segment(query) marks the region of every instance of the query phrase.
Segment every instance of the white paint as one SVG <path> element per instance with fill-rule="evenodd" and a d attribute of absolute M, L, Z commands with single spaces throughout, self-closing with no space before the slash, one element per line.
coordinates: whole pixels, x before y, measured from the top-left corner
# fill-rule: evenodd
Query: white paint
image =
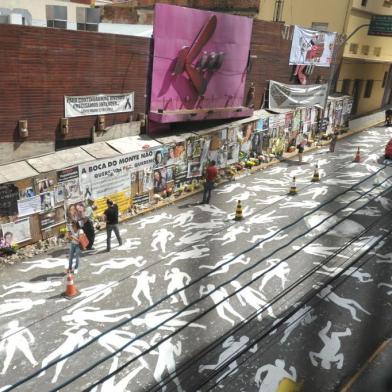
<path fill-rule="evenodd" d="M 117 250 L 124 251 L 128 251 L 136 249 L 141 245 L 141 241 L 140 238 L 127 238 L 123 244 L 117 248 Z"/>
<path fill-rule="evenodd" d="M 172 311 L 171 309 L 163 309 L 146 313 L 143 318 L 134 318 L 131 323 L 136 326 L 140 326 L 144 325 L 148 328 L 152 329 L 157 327 L 163 330 L 175 331 L 177 327 L 181 327 L 185 325 L 188 327 L 206 329 L 206 326 L 196 323 L 189 323 L 186 321 L 179 319 L 187 316 L 192 314 L 199 313 L 200 309 L 197 308 L 192 310 L 183 311 L 175 317 L 168 321 L 168 319 L 176 315 L 176 311 Z M 161 323 L 163 323 L 162 325 L 158 327 Z"/>
<path fill-rule="evenodd" d="M 339 253 L 335 254 L 335 252 L 342 248 L 340 247 L 335 247 L 323 246 L 322 244 L 318 243 L 310 243 L 310 244 L 304 247 L 295 245 L 291 247 L 296 251 L 302 248 L 302 251 L 313 256 L 321 257 L 324 258 L 329 257 L 333 255 L 337 257 L 346 258 L 348 258 L 348 256 Z"/>
<path fill-rule="evenodd" d="M 156 275 L 154 274 L 150 274 L 146 269 L 138 274 L 131 277 L 137 280 L 137 282 L 132 294 L 132 298 L 136 301 L 139 307 L 142 303 L 139 298 L 139 294 L 143 293 L 144 297 L 148 300 L 150 305 L 154 304 L 153 303 L 150 292 L 150 283 L 155 283 L 156 279 Z"/>
<path fill-rule="evenodd" d="M 135 266 L 138 268 L 142 267 L 147 261 L 141 256 L 137 256 L 135 257 L 110 259 L 102 262 L 96 263 L 91 263 L 92 266 L 98 266 L 102 267 L 97 271 L 91 273 L 94 274 L 99 275 L 102 274 L 105 270 L 110 269 L 122 269 L 126 268 L 130 266 Z"/>
<path fill-rule="evenodd" d="M 231 319 L 225 314 L 225 310 L 242 321 L 245 319 L 237 312 L 234 309 L 229 303 L 227 298 L 228 294 L 226 290 L 222 287 L 217 290 L 218 291 L 212 292 L 216 287 L 212 284 L 208 284 L 205 288 L 204 284 L 200 286 L 200 297 L 204 296 L 209 294 L 209 296 L 216 305 L 216 310 L 218 314 L 222 319 L 227 321 L 233 325 L 235 325 L 235 321 Z M 225 302 L 218 303 L 222 301 Z"/>
<path fill-rule="evenodd" d="M 88 321 L 92 321 L 102 323 L 116 322 L 122 319 L 131 317 L 130 314 L 119 314 L 131 311 L 135 308 L 132 307 L 112 309 L 108 310 L 100 310 L 100 308 L 87 306 L 76 310 L 70 315 L 66 315 L 62 317 L 62 320 L 67 323 L 74 323 L 79 326 L 84 326 L 88 325 Z"/>
<path fill-rule="evenodd" d="M 0 352 L 5 351 L 5 358 L 2 369 L 1 374 L 2 375 L 6 374 L 8 368 L 11 363 L 15 353 L 18 350 L 22 352 L 23 354 L 29 361 L 33 367 L 37 366 L 38 364 L 33 355 L 30 348 L 30 344 L 35 344 L 35 339 L 29 329 L 24 327 L 19 327 L 19 320 L 13 320 L 8 323 L 8 328 L 6 332 L 2 335 L 0 343 Z"/>
<path fill-rule="evenodd" d="M 269 263 L 269 267 L 263 270 L 256 272 L 252 275 L 252 280 L 257 279 L 258 277 L 263 275 L 260 286 L 259 285 L 259 290 L 262 291 L 268 282 L 275 277 L 280 280 L 282 290 L 283 290 L 287 281 L 287 275 L 291 272 L 287 262 L 283 261 L 281 263 L 279 259 L 271 259 L 266 261 L 268 265 Z"/>
<path fill-rule="evenodd" d="M 200 230 L 194 233 L 187 233 L 185 234 L 181 237 L 179 239 L 175 244 L 177 246 L 190 245 L 196 243 L 205 238 L 211 235 L 211 231 L 209 230 Z"/>
<path fill-rule="evenodd" d="M 209 248 L 202 247 L 202 245 L 194 245 L 190 250 L 177 252 L 172 252 L 162 258 L 165 259 L 171 257 L 171 260 L 165 265 L 171 265 L 175 262 L 182 260 L 184 260 L 202 258 L 209 256 L 210 252 L 209 253 Z"/>
<path fill-rule="evenodd" d="M 236 241 L 239 234 L 248 233 L 250 232 L 250 228 L 246 228 L 243 226 L 232 226 L 228 228 L 226 233 L 221 237 L 217 238 L 214 238 L 210 241 L 223 241 L 221 245 L 226 245 L 229 243 Z"/>
<path fill-rule="evenodd" d="M 165 270 L 164 280 L 170 280 L 167 287 L 167 295 L 169 295 L 173 292 L 177 290 L 182 290 L 178 294 L 171 296 L 171 303 L 173 304 L 178 302 L 176 295 L 180 295 L 179 296 L 184 304 L 185 305 L 189 304 L 188 303 L 183 287 L 187 285 L 191 282 L 191 278 L 188 274 L 183 272 L 178 268 L 175 267 L 170 270 Z"/>
<path fill-rule="evenodd" d="M 45 303 L 46 301 L 43 299 L 36 300 L 34 301 L 29 298 L 23 298 L 21 299 L 8 299 L 3 302 L 0 306 L 0 317 L 7 317 L 31 310 L 35 305 L 40 305 Z"/>
<path fill-rule="evenodd" d="M 138 229 L 140 230 L 145 229 L 146 226 L 149 225 L 158 223 L 164 220 L 172 219 L 172 215 L 165 213 L 167 212 L 163 212 L 163 213 L 144 218 L 134 223 L 130 223 L 130 225 L 139 225 Z"/>
<path fill-rule="evenodd" d="M 319 336 L 322 341 L 324 346 L 319 353 L 313 352 L 309 352 L 310 359 L 313 366 L 318 366 L 317 358 L 321 360 L 321 366 L 323 369 L 330 370 L 333 363 L 337 363 L 337 369 L 341 369 L 343 367 L 344 357 L 343 353 L 339 353 L 341 346 L 340 338 L 343 337 L 350 336 L 351 332 L 350 328 L 346 328 L 346 332 L 331 332 L 330 336 L 327 335 L 332 325 L 331 321 L 328 321 L 326 327 L 319 332 Z"/>
<path fill-rule="evenodd" d="M 357 302 L 355 300 L 338 296 L 334 291 L 333 293 L 333 287 L 330 285 L 328 285 L 324 288 L 316 295 L 324 300 L 324 301 L 333 303 L 336 305 L 349 311 L 352 319 L 360 322 L 362 321 L 357 317 L 357 310 L 360 310 L 368 315 L 372 314 L 366 310 Z"/>
<path fill-rule="evenodd" d="M 197 223 L 193 222 L 194 223 L 189 223 L 183 231 L 187 232 L 195 229 L 199 230 L 210 230 L 215 229 L 219 227 L 224 226 L 224 221 L 220 219 L 210 219 L 209 221 Z"/>
<path fill-rule="evenodd" d="M 277 202 L 285 199 L 285 196 L 283 197 L 279 195 L 273 195 L 275 196 L 270 196 L 264 199 L 260 200 L 256 202 L 256 205 L 271 205 L 276 203 Z"/>
<path fill-rule="evenodd" d="M 230 267 L 235 264 L 240 264 L 247 265 L 250 261 L 250 257 L 245 257 L 245 255 L 243 254 L 235 258 L 234 257 L 236 256 L 232 253 L 227 253 L 229 254 L 224 255 L 220 261 L 213 265 L 201 265 L 200 264 L 199 269 L 205 268 L 206 269 L 215 269 L 221 266 L 223 266 L 216 271 L 210 274 L 209 275 L 209 276 L 213 276 L 213 275 L 226 273 L 228 272 Z M 233 259 L 231 262 L 227 263 L 227 262 L 232 259 Z"/>
<path fill-rule="evenodd" d="M 258 214 L 254 215 L 249 219 L 248 220 L 246 224 L 249 225 L 258 224 L 263 225 L 268 223 L 272 223 L 277 220 L 280 219 L 284 218 L 288 218 L 288 216 L 274 216 L 276 209 L 265 214 Z"/>
<path fill-rule="evenodd" d="M 252 197 L 256 196 L 256 193 L 254 192 L 244 191 L 240 193 L 233 196 L 228 200 L 227 199 L 226 203 L 234 203 L 240 200 L 241 201 L 245 201 Z"/>
<path fill-rule="evenodd" d="M 3 285 L 4 290 L 9 290 L 0 296 L 3 297 L 17 293 L 41 293 L 52 292 L 55 290 L 54 288 L 59 286 L 63 283 L 60 281 L 42 281 L 40 282 L 20 282 L 7 286 Z"/>
<path fill-rule="evenodd" d="M 242 213 L 243 217 L 253 216 L 252 215 L 254 214 L 255 208 L 251 208 L 248 206 L 246 206 L 242 208 Z M 235 212 L 228 214 L 227 217 L 228 220 L 233 220 L 235 217 Z"/>
<path fill-rule="evenodd" d="M 223 188 L 218 191 L 217 190 L 217 194 L 228 194 L 232 192 L 236 189 L 243 188 L 245 187 L 245 184 L 237 183 L 231 183 L 233 184 L 228 184 L 223 187 Z"/>
<path fill-rule="evenodd" d="M 184 227 L 194 219 L 194 214 L 196 213 L 192 210 L 187 210 L 189 211 L 176 215 L 175 217 L 171 222 L 167 223 L 165 223 L 165 225 L 169 225 L 173 227 Z"/>
<path fill-rule="evenodd" d="M 277 392 L 279 385 L 283 378 L 287 378 L 295 382 L 297 380 L 297 376 L 296 369 L 292 366 L 289 367 L 289 372 L 284 369 L 286 365 L 284 360 L 277 359 L 274 364 L 268 364 L 260 367 L 257 371 L 255 377 L 255 382 L 259 388 L 259 392 Z M 267 373 L 263 379 L 261 377 L 263 373 Z"/>
<path fill-rule="evenodd" d="M 158 245 L 160 246 L 161 250 L 162 253 L 166 253 L 166 246 L 167 242 L 174 239 L 175 237 L 174 233 L 171 232 L 164 228 L 160 228 L 162 229 L 155 230 L 152 235 L 153 239 L 151 243 L 152 251 L 158 251 Z"/>
<path fill-rule="evenodd" d="M 203 212 L 205 212 L 211 215 L 212 216 L 217 216 L 226 215 L 226 212 L 220 209 L 219 208 L 209 204 L 202 204 L 195 207 L 199 209 Z"/>
<path fill-rule="evenodd" d="M 324 185 L 322 186 L 313 187 L 306 192 L 303 192 L 302 195 L 304 196 L 308 195 L 312 195 L 312 200 L 314 200 L 318 198 L 320 196 L 325 196 L 327 193 L 329 188 L 327 188 L 329 187 Z"/>
<path fill-rule="evenodd" d="M 265 296 L 256 290 L 249 286 L 245 287 L 241 290 L 241 284 L 237 281 L 232 281 L 231 284 L 238 292 L 236 294 L 237 297 L 242 306 L 246 306 L 247 304 L 257 310 L 256 311 L 258 320 L 262 321 L 262 312 L 266 310 L 270 317 L 275 318 L 277 317 L 274 314 L 271 306 L 267 307 L 268 303 L 266 300 Z"/>
<path fill-rule="evenodd" d="M 287 208 L 291 208 L 300 209 L 300 208 L 305 209 L 311 209 L 315 208 L 320 205 L 320 202 L 318 202 L 310 200 L 304 200 L 300 201 L 289 201 L 282 203 L 278 204 L 281 209 Z"/>
<path fill-rule="evenodd" d="M 68 266 L 68 260 L 66 259 L 49 258 L 47 259 L 39 259 L 41 260 L 23 262 L 22 265 L 23 266 L 27 264 L 30 266 L 24 269 L 19 269 L 19 271 L 23 272 L 27 272 L 34 269 L 47 269 L 60 268 L 58 267 L 65 268 L 67 264 Z"/>

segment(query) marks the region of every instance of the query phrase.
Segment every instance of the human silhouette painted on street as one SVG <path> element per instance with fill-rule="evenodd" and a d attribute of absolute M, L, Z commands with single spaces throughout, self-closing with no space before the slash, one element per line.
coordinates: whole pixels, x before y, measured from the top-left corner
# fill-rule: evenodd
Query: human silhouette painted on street
<path fill-rule="evenodd" d="M 160 246 L 161 250 L 162 253 L 166 253 L 166 246 L 167 242 L 173 240 L 176 236 L 171 232 L 164 228 L 160 228 L 162 229 L 155 230 L 152 235 L 153 237 L 153 241 L 152 239 L 151 246 L 153 251 L 157 251 L 159 250 L 158 245 Z"/>
<path fill-rule="evenodd" d="M 178 302 L 177 295 L 180 297 L 185 306 L 188 302 L 185 294 L 185 290 L 180 290 L 187 285 L 191 282 L 191 278 L 188 274 L 183 272 L 178 268 L 175 267 L 170 270 L 166 270 L 165 273 L 164 280 L 171 280 L 168 284 L 167 291 L 167 295 L 177 290 L 181 291 L 177 294 L 171 296 L 171 303 L 173 304 Z"/>
<path fill-rule="evenodd" d="M 285 370 L 285 361 L 277 358 L 274 365 L 270 364 L 265 365 L 259 368 L 256 373 L 255 378 L 256 383 L 259 388 L 259 392 L 277 392 L 280 383 L 285 377 L 293 381 L 296 381 L 297 377 L 296 369 L 290 365 L 289 372 Z M 267 373 L 264 378 L 261 377 L 263 373 Z"/>
<path fill-rule="evenodd" d="M 43 293 L 55 291 L 55 287 L 62 285 L 62 281 L 53 281 L 47 280 L 49 281 L 33 282 L 20 282 L 7 286 L 3 285 L 4 290 L 10 290 L 0 296 L 3 297 L 17 293 Z"/>
<path fill-rule="evenodd" d="M 150 274 L 147 270 L 143 270 L 139 274 L 132 276 L 132 278 L 137 280 L 136 286 L 133 291 L 132 296 L 132 297 L 137 303 L 139 307 L 142 303 L 138 296 L 142 293 L 143 293 L 144 297 L 148 300 L 150 305 L 154 304 L 153 303 L 150 292 L 150 283 L 155 283 L 156 279 L 156 278 L 155 274 Z"/>

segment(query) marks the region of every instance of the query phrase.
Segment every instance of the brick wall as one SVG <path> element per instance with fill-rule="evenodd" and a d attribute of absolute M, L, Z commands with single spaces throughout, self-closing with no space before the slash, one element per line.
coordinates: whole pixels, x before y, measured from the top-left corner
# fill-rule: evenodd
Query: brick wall
<path fill-rule="evenodd" d="M 20 142 L 17 128 L 18 120 L 27 118 L 29 131 L 28 141 L 51 141 L 62 139 L 81 139 L 90 138 L 92 128 L 96 123 L 96 117 L 92 116 L 73 118 L 69 119 L 69 134 L 65 137 L 61 136 L 58 128 L 60 118 L 64 116 L 64 95 L 92 95 L 102 93 L 106 94 L 135 91 L 135 113 L 145 112 L 145 100 L 150 44 L 150 39 L 98 33 L 51 29 L 13 25 L 0 25 L 0 142 Z M 106 115 L 106 126 L 126 122 L 128 115 L 126 113 Z"/>

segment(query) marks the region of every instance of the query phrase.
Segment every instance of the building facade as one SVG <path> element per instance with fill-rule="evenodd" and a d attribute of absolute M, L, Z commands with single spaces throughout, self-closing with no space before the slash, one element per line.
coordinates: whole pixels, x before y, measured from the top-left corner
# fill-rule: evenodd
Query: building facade
<path fill-rule="evenodd" d="M 260 6 L 258 17 L 264 20 L 270 20 L 281 21 L 287 24 L 295 24 L 318 30 L 326 30 L 340 33 L 348 37 L 354 32 L 351 38 L 346 41 L 344 39 L 338 42 L 339 49 L 343 57 L 339 68 L 333 71 L 334 82 L 332 86 L 338 93 L 349 94 L 353 96 L 353 115 L 360 115 L 379 110 L 392 104 L 391 90 L 392 86 L 392 41 L 390 37 L 368 36 L 368 26 L 373 15 L 392 15 L 392 2 L 388 0 L 332 0 L 326 1 L 302 0 L 262 0 Z"/>

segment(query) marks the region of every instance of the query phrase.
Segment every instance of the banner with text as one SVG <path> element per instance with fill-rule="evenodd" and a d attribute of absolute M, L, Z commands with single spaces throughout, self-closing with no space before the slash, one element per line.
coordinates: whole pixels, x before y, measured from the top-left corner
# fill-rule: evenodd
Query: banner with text
<path fill-rule="evenodd" d="M 87 96 L 64 96 L 65 117 L 77 117 L 95 115 L 101 115 L 114 113 L 131 112 L 134 110 L 134 92 L 118 94 L 108 94 L 110 95 L 103 94 Z"/>
<path fill-rule="evenodd" d="M 290 85 L 281 83 L 274 81 L 270 81 L 269 92 L 269 109 L 291 109 L 299 107 L 310 107 L 318 105 L 319 106 L 324 107 L 327 97 L 328 84 L 316 85 Z"/>
<path fill-rule="evenodd" d="M 146 168 L 151 168 L 154 164 L 154 156 L 155 150 L 148 150 L 132 153 L 108 159 L 87 163 L 79 166 L 79 174 L 80 186 L 85 197 L 91 197 L 95 199 L 101 198 L 122 191 L 129 190 L 130 186 L 130 172 L 143 170 Z"/>
<path fill-rule="evenodd" d="M 314 65 L 322 67 L 329 67 L 332 60 L 333 52 L 335 43 L 336 33 L 305 29 L 295 25 L 294 31 L 290 56 L 289 63 L 291 65 Z"/>

